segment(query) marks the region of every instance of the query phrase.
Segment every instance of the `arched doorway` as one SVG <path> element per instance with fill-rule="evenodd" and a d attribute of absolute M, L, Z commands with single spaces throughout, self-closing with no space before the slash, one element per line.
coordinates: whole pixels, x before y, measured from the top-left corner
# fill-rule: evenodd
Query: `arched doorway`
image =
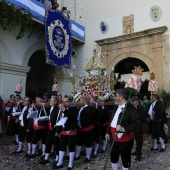
<path fill-rule="evenodd" d="M 148 66 L 141 60 L 137 58 L 129 57 L 127 58 L 122 60 L 118 63 L 115 65 L 115 72 L 117 72 L 121 75 L 124 74 L 128 74 L 132 73 L 132 71 L 134 68 L 134 66 L 141 66 L 142 69 L 143 67 L 143 72 L 148 72 L 149 70 Z"/>
<path fill-rule="evenodd" d="M 55 73 L 55 67 L 51 65 L 47 64 L 46 65 L 46 60 L 45 53 L 42 51 L 36 51 L 31 57 L 29 60 L 28 65 L 29 66 L 31 67 L 30 70 L 27 75 L 26 86 L 26 95 L 30 96 L 34 99 L 37 94 L 42 96 L 42 95 L 44 92 L 48 92 L 50 96 L 51 92 L 51 88 L 53 83 L 53 77 Z"/>
<path fill-rule="evenodd" d="M 143 70 L 143 75 L 145 76 L 142 76 L 143 83 L 141 87 L 141 89 L 139 93 L 140 97 L 144 96 L 142 95 L 147 95 L 149 98 L 150 93 L 148 91 L 149 73 L 150 75 L 149 70 L 149 69 L 147 65 L 141 60 L 137 58 L 130 57 L 126 58 L 122 60 L 115 65 L 115 73 L 119 73 L 119 79 L 122 81 L 118 81 L 115 86 L 115 89 L 122 88 L 124 87 L 124 82 L 128 81 L 127 80 L 128 77 L 129 79 L 129 74 L 131 74 L 133 69 L 134 69 L 134 66 L 141 66 L 141 67 Z"/>

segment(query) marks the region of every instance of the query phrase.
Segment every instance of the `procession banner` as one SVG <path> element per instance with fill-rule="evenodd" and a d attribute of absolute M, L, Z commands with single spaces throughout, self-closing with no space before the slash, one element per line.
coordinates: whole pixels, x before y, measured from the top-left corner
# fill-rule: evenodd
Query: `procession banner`
<path fill-rule="evenodd" d="M 56 11 L 52 11 L 48 8 L 46 8 L 46 19 L 45 17 L 46 25 L 46 63 L 56 66 L 61 67 L 69 67 L 69 66 L 71 63 L 71 27 L 70 20 L 67 20 L 60 12 Z"/>

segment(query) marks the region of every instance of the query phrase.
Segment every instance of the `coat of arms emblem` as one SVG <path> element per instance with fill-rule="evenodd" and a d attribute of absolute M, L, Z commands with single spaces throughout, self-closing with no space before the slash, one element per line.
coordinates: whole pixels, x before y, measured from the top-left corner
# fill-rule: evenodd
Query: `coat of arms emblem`
<path fill-rule="evenodd" d="M 162 11 L 160 7 L 156 5 L 155 5 L 151 7 L 150 12 L 151 19 L 156 22 L 160 19 L 162 15 Z"/>
<path fill-rule="evenodd" d="M 106 22 L 104 21 L 103 20 L 100 24 L 100 29 L 103 34 L 106 34 L 108 30 L 108 26 Z"/>

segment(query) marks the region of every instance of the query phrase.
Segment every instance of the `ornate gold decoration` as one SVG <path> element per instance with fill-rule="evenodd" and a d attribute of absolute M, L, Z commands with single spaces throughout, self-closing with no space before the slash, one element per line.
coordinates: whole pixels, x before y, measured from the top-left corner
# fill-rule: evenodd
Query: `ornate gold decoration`
<path fill-rule="evenodd" d="M 55 23 L 51 23 L 51 24 L 48 28 L 49 40 L 48 40 L 50 44 L 51 48 L 51 49 L 55 55 L 59 58 L 63 58 L 67 53 L 69 45 L 68 46 L 69 42 L 69 37 L 67 36 L 67 32 L 65 28 L 64 27 L 63 23 L 59 20 L 58 19 L 53 22 Z M 60 36 L 62 33 L 62 32 L 64 33 L 65 41 L 65 46 L 61 41 L 62 37 Z M 58 35 L 55 35 L 55 39 L 53 39 L 53 33 L 54 31 L 58 33 Z M 59 47 L 64 49 L 62 51 L 60 51 L 55 47 Z M 60 29 L 56 29 L 57 25 Z M 64 45 L 64 48 L 63 47 Z"/>
<path fill-rule="evenodd" d="M 132 70 L 132 73 L 136 74 L 140 76 L 142 76 L 144 68 L 143 70 L 141 67 L 142 66 L 137 66 L 139 67 L 135 66 L 133 67 L 136 69 Z"/>

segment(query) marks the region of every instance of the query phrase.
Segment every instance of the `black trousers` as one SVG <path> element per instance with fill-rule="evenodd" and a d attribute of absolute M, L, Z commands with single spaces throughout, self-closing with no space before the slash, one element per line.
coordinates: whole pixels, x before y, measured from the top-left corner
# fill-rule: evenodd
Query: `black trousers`
<path fill-rule="evenodd" d="M 133 139 L 127 142 L 115 142 L 112 149 L 111 154 L 111 162 L 114 163 L 118 163 L 119 159 L 119 156 L 121 156 L 122 162 L 124 168 L 130 168 L 131 166 L 131 152 L 133 145 Z"/>
<path fill-rule="evenodd" d="M 94 135 L 93 130 L 89 130 L 91 131 L 83 132 L 78 131 L 77 136 L 77 140 L 76 145 L 81 146 L 83 146 L 85 144 L 86 147 L 92 147 L 93 145 Z"/>
<path fill-rule="evenodd" d="M 153 139 L 158 139 L 159 141 L 159 137 L 163 137 L 162 136 L 163 129 L 162 131 L 163 126 L 161 122 L 159 121 L 156 122 L 156 121 L 151 122 L 153 123 L 152 127 L 153 125 L 152 130 L 152 135 Z"/>
<path fill-rule="evenodd" d="M 53 130 L 48 130 L 47 134 L 46 147 L 45 153 L 51 153 L 51 149 L 53 144 L 55 145 L 56 155 L 60 154 L 59 153 L 59 137 L 55 137 L 55 131 Z"/>
<path fill-rule="evenodd" d="M 26 132 L 27 127 L 26 129 L 26 127 L 21 127 L 20 125 L 19 129 L 18 138 L 19 138 L 19 142 L 23 142 L 26 137 L 26 141 L 29 143 L 31 143 L 32 142 L 33 130 L 32 128 L 29 132 Z"/>
<path fill-rule="evenodd" d="M 32 141 L 33 144 L 37 144 L 40 139 L 42 142 L 42 144 L 46 144 L 46 141 L 48 129 L 40 129 L 38 130 L 34 130 L 33 134 Z"/>
<path fill-rule="evenodd" d="M 15 123 L 16 119 L 12 119 L 12 125 L 14 134 L 17 134 L 18 136 L 20 124 L 19 122 L 17 123 Z"/>
<path fill-rule="evenodd" d="M 135 132 L 136 148 L 137 156 L 141 156 L 142 154 L 143 138 L 143 131 L 141 130 Z"/>
<path fill-rule="evenodd" d="M 94 139 L 95 143 L 99 143 L 101 138 L 100 139 L 101 135 L 101 124 L 95 123 L 94 126 Z"/>
<path fill-rule="evenodd" d="M 107 130 L 107 126 L 101 126 L 101 139 L 104 140 L 105 140 L 106 130 Z"/>
<path fill-rule="evenodd" d="M 67 146 L 68 146 L 69 150 L 69 152 L 75 152 L 76 137 L 76 135 L 69 136 L 65 135 L 60 134 L 62 135 L 60 135 L 60 139 L 59 150 L 61 151 L 65 151 Z"/>

